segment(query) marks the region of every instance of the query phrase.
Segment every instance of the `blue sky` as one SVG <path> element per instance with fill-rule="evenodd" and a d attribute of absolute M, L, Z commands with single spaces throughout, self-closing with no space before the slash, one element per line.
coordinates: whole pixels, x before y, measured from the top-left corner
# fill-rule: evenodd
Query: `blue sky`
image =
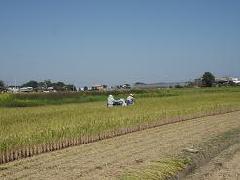
<path fill-rule="evenodd" d="M 185 81 L 196 78 L 206 71 L 210 71 L 219 76 L 240 76 L 240 0 L 84 0 L 0 0 L 0 79 L 12 84 L 15 80 L 19 83 L 34 79 L 39 80 L 51 79 L 55 82 L 59 80 L 75 84 L 78 86 L 89 85 L 97 83 L 115 84 L 128 82 L 133 83 L 137 81 L 150 82 L 175 81 Z"/>

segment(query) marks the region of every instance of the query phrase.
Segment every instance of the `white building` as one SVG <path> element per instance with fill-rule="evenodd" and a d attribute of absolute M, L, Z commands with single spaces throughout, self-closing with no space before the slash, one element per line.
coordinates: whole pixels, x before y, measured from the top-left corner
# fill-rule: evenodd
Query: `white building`
<path fill-rule="evenodd" d="M 8 92 L 13 93 L 17 93 L 21 90 L 17 87 L 8 87 L 7 90 Z"/>
<path fill-rule="evenodd" d="M 33 91 L 33 87 L 22 87 L 21 89 L 20 87 L 20 92 L 32 92 Z"/>
<path fill-rule="evenodd" d="M 231 78 L 233 77 L 229 78 L 232 79 L 230 80 L 236 84 L 240 84 L 240 80 L 237 78 Z"/>

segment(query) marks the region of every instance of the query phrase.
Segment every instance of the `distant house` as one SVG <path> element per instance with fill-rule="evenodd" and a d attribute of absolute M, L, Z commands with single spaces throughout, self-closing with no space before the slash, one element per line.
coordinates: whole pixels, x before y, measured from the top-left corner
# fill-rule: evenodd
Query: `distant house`
<path fill-rule="evenodd" d="M 117 85 L 117 86 L 110 88 L 113 89 L 131 89 L 131 85 L 129 84 L 120 84 L 122 85 Z"/>
<path fill-rule="evenodd" d="M 20 87 L 20 92 L 33 92 L 33 87 L 22 87 L 21 89 Z"/>
<path fill-rule="evenodd" d="M 103 91 L 107 90 L 107 85 L 95 85 L 93 86 L 92 86 L 91 90 L 96 91 Z"/>
<path fill-rule="evenodd" d="M 46 89 L 50 92 L 57 92 L 54 87 L 49 87 Z"/>
<path fill-rule="evenodd" d="M 7 88 L 7 92 L 12 93 L 19 93 L 20 89 L 19 87 L 15 86 L 10 86 Z"/>
<path fill-rule="evenodd" d="M 121 85 L 121 88 L 126 89 L 130 89 L 131 87 L 131 85 L 129 84 L 125 84 Z"/>
<path fill-rule="evenodd" d="M 231 78 L 233 77 L 230 78 L 233 83 L 238 84 L 240 85 L 240 79 L 238 78 Z"/>
<path fill-rule="evenodd" d="M 219 77 L 221 78 L 218 77 L 216 78 L 215 79 L 216 84 L 221 85 L 228 85 L 235 84 L 240 85 L 240 81 L 239 78 L 231 77 Z"/>
<path fill-rule="evenodd" d="M 216 77 L 215 79 L 215 83 L 218 84 L 222 85 L 221 84 L 223 85 L 224 84 L 229 84 L 229 78 L 227 77 Z"/>
<path fill-rule="evenodd" d="M 47 93 L 54 92 L 58 92 L 53 88 L 55 87 L 50 87 L 43 89 L 43 91 L 41 92 Z"/>

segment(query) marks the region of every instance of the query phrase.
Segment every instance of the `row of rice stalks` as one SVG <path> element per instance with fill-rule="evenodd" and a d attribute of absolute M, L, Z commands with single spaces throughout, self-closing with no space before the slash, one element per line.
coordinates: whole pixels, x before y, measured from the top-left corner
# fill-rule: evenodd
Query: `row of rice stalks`
<path fill-rule="evenodd" d="M 94 135 L 81 135 L 77 138 L 61 139 L 59 141 L 50 143 L 46 143 L 35 145 L 31 145 L 17 148 L 13 149 L 7 149 L 0 153 L 0 164 L 2 164 L 10 162 L 19 159 L 24 158 L 43 153 L 49 152 L 66 148 L 72 146 L 91 143 L 102 140 L 115 137 L 118 136 L 139 131 L 146 129 L 157 127 L 165 125 L 193 119 L 212 115 L 221 114 L 237 111 L 239 111 L 239 109 L 231 107 L 226 107 L 218 108 L 220 107 L 215 107 L 215 108 L 208 111 L 207 111 L 192 115 L 184 115 L 178 114 L 180 115 L 174 118 L 162 119 L 154 122 L 148 123 L 144 123 L 131 127 L 115 129 Z"/>

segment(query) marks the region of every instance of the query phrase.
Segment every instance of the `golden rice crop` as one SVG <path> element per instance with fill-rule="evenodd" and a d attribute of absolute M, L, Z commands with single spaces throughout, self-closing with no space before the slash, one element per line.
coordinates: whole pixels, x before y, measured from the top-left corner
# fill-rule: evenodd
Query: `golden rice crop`
<path fill-rule="evenodd" d="M 128 107 L 122 107 L 106 108 L 106 104 L 104 101 L 83 103 L 56 105 L 51 105 L 34 107 L 16 108 L 0 108 L 0 152 L 8 149 L 12 149 L 29 145 L 53 142 L 63 139 L 70 139 L 79 137 L 85 135 L 96 135 L 111 130 L 116 130 L 120 128 L 133 127 L 137 125 L 146 123 L 163 122 L 167 119 L 188 116 L 193 116 L 197 114 L 207 114 L 224 110 L 236 109 L 240 108 L 240 90 L 229 91 L 221 91 L 217 93 L 210 92 L 198 93 L 188 93 L 187 89 L 186 92 L 178 96 L 154 97 L 141 97 L 137 98 L 136 104 Z"/>

